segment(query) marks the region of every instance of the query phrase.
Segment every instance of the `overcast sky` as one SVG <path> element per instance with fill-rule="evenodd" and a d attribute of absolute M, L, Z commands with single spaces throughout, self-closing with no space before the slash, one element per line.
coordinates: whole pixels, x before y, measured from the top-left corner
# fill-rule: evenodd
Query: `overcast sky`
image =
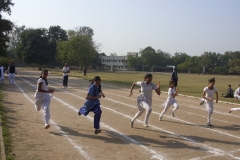
<path fill-rule="evenodd" d="M 68 0 L 11 0 L 16 4 L 12 8 L 12 12 L 11 16 L 4 14 L 4 17 L 11 20 L 18 26 L 25 25 L 26 27 L 37 28 L 41 27 L 48 28 L 53 25 L 57 25 L 66 30 L 82 26 L 89 26 L 95 31 L 94 40 L 102 45 L 99 52 L 104 52 L 109 55 L 111 53 L 117 53 L 117 55 L 125 55 L 129 52 L 138 52 L 148 46 L 152 46 L 155 50 L 160 49 L 173 55 L 176 52 L 184 52 L 190 55 L 200 55 L 205 51 L 210 51 L 220 53 L 227 51 L 240 51 L 240 0 Z"/>

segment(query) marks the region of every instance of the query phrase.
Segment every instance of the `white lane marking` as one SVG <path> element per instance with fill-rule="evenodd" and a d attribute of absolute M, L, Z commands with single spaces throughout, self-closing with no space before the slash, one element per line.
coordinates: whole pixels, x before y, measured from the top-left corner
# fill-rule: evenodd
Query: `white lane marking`
<path fill-rule="evenodd" d="M 155 151 L 148 148 L 142 145 L 137 141 L 127 136 L 119 131 L 118 131 L 115 129 L 101 122 L 101 125 L 106 128 L 107 128 L 112 131 L 116 133 L 117 134 L 118 134 L 127 140 L 142 148 L 146 151 L 150 152 L 153 155 L 149 158 L 152 159 L 156 159 L 163 160 L 163 157 Z M 54 96 L 53 98 L 60 102 L 64 105 L 69 106 L 67 107 L 73 110 L 76 112 L 80 111 L 79 110 L 67 103 L 59 99 Z M 22 78 L 18 77 L 19 78 L 21 79 L 32 86 L 37 87 L 35 86 L 28 81 Z M 85 116 L 88 118 L 92 121 L 94 119 L 90 116 Z M 85 100 L 84 98 L 80 97 L 78 97 L 83 99 Z M 65 90 L 59 89 L 60 90 L 64 91 Z"/>
<path fill-rule="evenodd" d="M 149 125 L 152 127 L 156 129 L 161 130 L 172 135 L 176 135 L 174 136 L 180 137 L 191 142 L 196 142 L 194 143 L 200 144 L 208 148 L 209 149 L 211 149 L 211 151 L 208 151 L 215 154 L 216 155 L 221 155 L 225 154 L 230 156 L 231 157 L 235 159 L 237 159 L 240 157 L 234 157 L 234 156 L 219 149 L 211 147 L 207 145 L 200 143 L 199 143 L 194 140 L 184 137 L 180 135 L 178 135 L 172 132 L 164 130 L 155 126 Z M 116 113 L 120 114 L 125 117 L 130 118 L 131 118 L 131 117 L 116 111 L 109 108 L 103 106 L 104 108 L 112 111 Z M 69 94 L 73 95 L 74 96 L 82 99 L 85 100 L 85 99 L 70 92 L 66 91 L 62 89 L 58 89 L 60 90 L 68 93 Z M 138 120 L 136 121 L 143 123 L 142 121 Z M 132 105 L 128 105 L 131 107 L 135 108 L 137 107 L 130 106 Z M 86 92 L 79 90 L 82 92 L 86 93 Z M 56 82 L 55 82 L 53 83 L 60 84 Z M 77 108 L 76 111 L 78 111 Z M 190 123 L 192 122 L 187 122 Z M 76 88 L 75 90 L 77 90 Z M 170 118 L 172 118 L 171 116 Z"/>
<path fill-rule="evenodd" d="M 69 141 L 71 145 L 72 144 L 74 148 L 78 150 L 81 155 L 86 159 L 90 159 L 89 160 L 93 158 L 90 158 L 86 152 L 82 149 L 83 147 L 78 145 L 75 143 L 74 142 L 71 138 L 67 137 L 69 136 L 65 134 L 58 125 L 59 124 L 56 124 L 51 118 L 50 123 L 52 123 L 57 129 L 58 130 L 59 130 L 62 136 L 63 135 L 68 141 L 68 143 Z M 32 103 L 35 104 L 34 101 L 27 96 L 22 88 L 17 84 L 15 84 L 20 90 L 25 97 Z"/>

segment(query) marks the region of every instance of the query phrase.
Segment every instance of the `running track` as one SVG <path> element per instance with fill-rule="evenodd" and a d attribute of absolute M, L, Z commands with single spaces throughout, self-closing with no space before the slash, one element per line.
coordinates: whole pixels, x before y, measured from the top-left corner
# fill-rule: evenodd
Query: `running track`
<path fill-rule="evenodd" d="M 139 90 L 135 88 L 133 97 L 128 97 L 130 86 L 127 88 L 120 86 L 112 85 L 102 82 L 102 88 L 107 98 L 101 100 L 102 115 L 101 124 L 102 133 L 95 135 L 93 132 L 93 115 L 91 112 L 88 117 L 76 115 L 78 110 L 85 102 L 85 98 L 90 82 L 69 76 L 69 86 L 66 90 L 62 86 L 62 77 L 50 74 L 48 79 L 50 86 L 55 87 L 55 92 L 51 102 L 51 127 L 47 132 L 52 136 L 60 136 L 51 133 L 54 132 L 59 132 L 62 138 L 62 145 L 68 145 L 72 148 L 70 154 L 74 152 L 74 159 L 190 159 L 194 160 L 201 159 L 240 159 L 240 138 L 239 134 L 240 128 L 239 122 L 240 118 L 240 112 L 227 113 L 231 107 L 240 107 L 228 104 L 222 103 L 215 104 L 212 119 L 213 127 L 206 127 L 206 118 L 207 112 L 204 107 L 199 105 L 199 100 L 194 98 L 189 97 L 177 96 L 176 99 L 180 107 L 175 113 L 176 117 L 174 118 L 170 116 L 170 110 L 163 116 L 163 121 L 158 120 L 159 114 L 163 108 L 161 104 L 166 100 L 166 93 L 162 92 L 160 96 L 154 93 L 153 100 L 153 111 L 150 117 L 149 122 L 150 126 L 147 128 L 142 125 L 145 114 L 140 117 L 134 124 L 134 128 L 131 128 L 129 122 L 137 111 L 136 103 L 136 98 Z M 20 97 L 28 99 L 28 103 L 23 105 L 29 105 L 34 111 L 33 97 L 36 87 L 36 83 L 39 73 L 27 71 L 19 73 L 16 77 L 16 88 Z M 41 116 L 41 113 L 36 111 L 32 117 Z M 40 129 L 43 124 L 39 124 Z"/>

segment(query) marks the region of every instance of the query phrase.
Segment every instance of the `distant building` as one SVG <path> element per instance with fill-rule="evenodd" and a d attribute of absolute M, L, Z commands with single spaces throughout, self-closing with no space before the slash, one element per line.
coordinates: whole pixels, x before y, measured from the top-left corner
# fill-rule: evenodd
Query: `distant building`
<path fill-rule="evenodd" d="M 127 56 L 108 56 L 100 55 L 101 61 L 102 59 L 102 61 L 101 65 L 102 64 L 101 68 L 105 70 L 109 70 L 113 71 L 114 70 L 123 70 L 121 71 L 133 70 L 133 68 L 130 68 L 127 63 Z M 127 55 L 138 56 L 138 53 L 136 52 L 128 52 Z"/>
<path fill-rule="evenodd" d="M 127 56 L 132 55 L 130 56 L 137 57 L 138 57 L 138 52 L 127 52 Z"/>

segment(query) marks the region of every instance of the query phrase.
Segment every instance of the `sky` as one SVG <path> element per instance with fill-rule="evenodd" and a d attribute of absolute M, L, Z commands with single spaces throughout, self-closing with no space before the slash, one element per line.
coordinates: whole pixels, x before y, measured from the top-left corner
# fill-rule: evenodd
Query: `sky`
<path fill-rule="evenodd" d="M 223 53 L 226 51 L 240 51 L 240 0 L 68 0 L 12 0 L 15 5 L 11 8 L 12 12 L 11 16 L 4 14 L 4 18 L 9 19 L 17 25 L 20 26 L 24 25 L 30 28 L 47 28 L 58 25 L 63 29 L 68 30 L 83 26 L 91 27 L 94 31 L 94 41 L 101 45 L 99 52 L 107 54 L 114 53 L 118 55 L 125 55 L 129 52 L 137 52 L 149 46 L 157 50 L 159 49 L 172 55 L 177 52 L 181 52 L 193 56 L 199 56 L 206 51 L 209 52 Z"/>

